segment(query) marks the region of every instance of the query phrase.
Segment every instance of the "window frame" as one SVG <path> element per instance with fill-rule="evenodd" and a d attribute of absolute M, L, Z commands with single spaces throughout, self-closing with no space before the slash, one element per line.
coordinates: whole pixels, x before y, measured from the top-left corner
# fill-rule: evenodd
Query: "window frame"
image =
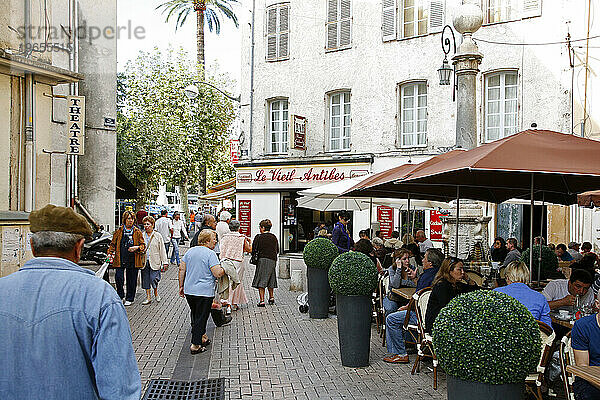
<path fill-rule="evenodd" d="M 542 0 L 508 0 L 516 3 L 515 4 L 514 10 L 515 15 L 504 20 L 490 22 L 489 15 L 489 2 L 492 0 L 481 0 L 481 9 L 483 13 L 483 26 L 493 25 L 511 22 L 520 21 L 526 19 L 538 17 L 542 16 Z M 524 4 L 528 1 L 534 4 Z M 498 1 L 507 1 L 505 0 L 495 0 Z"/>
<path fill-rule="evenodd" d="M 274 97 L 266 100 L 266 132 L 265 139 L 265 155 L 285 155 L 289 154 L 290 146 L 290 115 L 289 98 L 285 97 Z M 272 126 L 273 121 L 272 116 L 272 108 L 273 104 L 278 102 L 280 103 L 285 102 L 287 105 L 287 119 L 281 119 L 277 122 L 281 122 L 285 121 L 287 125 L 287 141 L 281 140 L 281 133 L 284 132 L 280 130 L 278 134 L 280 139 L 277 143 L 280 145 L 285 144 L 285 151 L 273 151 L 273 143 L 274 145 Z M 279 110 L 279 113 L 282 114 L 284 110 Z"/>
<path fill-rule="evenodd" d="M 325 150 L 326 152 L 335 153 L 351 151 L 352 147 L 352 93 L 350 89 L 338 89 L 326 93 L 325 99 L 326 111 L 326 121 L 325 125 L 326 131 Z M 340 141 L 340 148 L 336 149 L 332 149 L 332 136 L 333 100 L 334 96 L 343 95 L 348 94 L 348 103 L 344 102 L 341 96 L 339 119 L 340 117 L 340 125 L 339 123 L 340 134 L 339 138 L 335 138 Z M 350 108 L 349 119 L 349 124 L 346 126 L 344 122 L 345 115 L 344 111 L 344 104 L 348 104 Z M 343 146 L 345 137 L 344 135 L 344 131 L 347 126 L 349 132 L 348 141 L 348 145 L 345 149 Z"/>
<path fill-rule="evenodd" d="M 326 8 L 325 37 L 325 53 L 340 51 L 352 48 L 353 40 L 353 0 L 347 0 L 349 3 L 349 17 L 343 19 L 341 18 L 342 0 L 336 0 L 336 21 L 332 23 L 329 19 L 330 12 L 329 8 L 330 0 L 324 0 L 327 1 Z M 349 43 L 344 45 L 340 45 L 341 39 L 341 31 L 342 21 L 348 20 L 350 25 L 349 32 Z M 329 47 L 329 26 L 333 24 L 336 25 L 337 32 L 336 37 L 336 47 Z"/>
<path fill-rule="evenodd" d="M 404 36 L 405 16 L 405 0 L 400 0 L 397 8 L 398 12 L 398 21 L 399 25 L 397 33 L 400 39 L 409 39 L 419 37 L 426 36 L 430 33 L 429 20 L 429 13 L 426 6 L 429 1 L 427 0 L 414 0 L 413 13 L 413 17 L 416 17 L 413 21 L 413 27 L 418 31 L 419 20 L 418 19 L 418 4 L 422 6 L 425 14 L 426 14 L 424 20 L 426 24 L 426 33 L 416 33 L 411 36 Z"/>
<path fill-rule="evenodd" d="M 488 71 L 482 74 L 483 86 L 483 105 L 482 109 L 483 113 L 482 118 L 483 128 L 482 143 L 490 143 L 507 137 L 519 132 L 522 124 L 520 122 L 520 111 L 521 105 L 520 96 L 522 88 L 520 88 L 521 82 L 520 72 L 518 68 L 505 68 Z M 499 90 L 500 88 L 500 98 L 498 99 L 500 106 L 500 112 L 498 113 L 500 118 L 500 124 L 498 127 L 500 130 L 500 136 L 495 139 L 490 139 L 488 135 L 488 103 L 489 99 L 488 92 L 488 81 L 491 77 L 501 75 Z M 506 114 L 505 109 L 505 90 L 506 86 L 505 81 L 505 76 L 510 73 L 515 74 L 517 81 L 515 85 L 517 91 L 514 100 L 516 101 L 515 124 L 515 131 L 508 135 L 504 135 L 504 118 Z"/>
<path fill-rule="evenodd" d="M 265 10 L 265 26 L 264 30 L 265 42 L 265 58 L 266 62 L 276 62 L 288 60 L 290 59 L 290 41 L 291 25 L 290 2 L 282 2 L 269 5 Z M 269 33 L 269 11 L 274 9 L 276 13 L 275 30 L 275 34 Z M 276 56 L 273 58 L 269 58 L 269 39 L 272 35 L 275 37 Z M 281 9 L 287 8 L 287 31 L 281 31 Z M 283 34 L 287 34 L 287 55 L 283 56 L 280 55 L 281 44 L 281 38 Z"/>
<path fill-rule="evenodd" d="M 428 124 L 429 94 L 429 82 L 425 79 L 417 79 L 400 82 L 397 86 L 397 91 L 398 95 L 397 104 L 398 115 L 397 122 L 397 147 L 402 149 L 419 148 L 426 148 L 428 145 Z M 424 143 L 418 143 L 410 145 L 404 145 L 403 137 L 408 135 L 403 132 L 404 114 L 404 107 L 403 109 L 404 100 L 403 89 L 412 84 L 417 90 L 420 84 L 425 85 L 426 93 L 425 120 L 426 126 Z M 413 122 L 415 131 L 409 134 L 416 136 L 418 141 L 419 134 L 416 130 L 419 121 L 417 117 L 419 107 L 418 106 L 418 100 L 419 94 L 417 93 L 413 94 L 413 98 L 416 102 L 414 107 L 412 108 L 415 116 L 412 121 Z"/>

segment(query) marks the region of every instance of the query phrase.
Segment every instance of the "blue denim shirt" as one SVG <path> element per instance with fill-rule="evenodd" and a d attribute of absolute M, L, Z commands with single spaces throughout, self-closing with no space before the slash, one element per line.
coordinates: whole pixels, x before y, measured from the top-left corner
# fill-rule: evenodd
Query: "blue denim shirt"
<path fill-rule="evenodd" d="M 65 259 L 50 257 L 39 257 L 29 261 L 18 271 L 0 280 L 0 399 L 100 399 L 139 400 L 141 393 L 141 381 L 133 348 L 129 323 L 122 303 L 112 287 L 92 273 Z"/>

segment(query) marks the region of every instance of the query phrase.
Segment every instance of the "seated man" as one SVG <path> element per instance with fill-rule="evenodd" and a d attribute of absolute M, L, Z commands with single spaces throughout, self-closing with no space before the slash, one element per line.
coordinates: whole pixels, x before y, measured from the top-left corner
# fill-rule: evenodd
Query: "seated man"
<path fill-rule="evenodd" d="M 574 261 L 580 261 L 583 257 L 583 256 L 579 251 L 580 245 L 576 242 L 569 242 L 567 252 L 572 256 Z"/>
<path fill-rule="evenodd" d="M 501 266 L 501 267 L 505 267 L 509 264 L 514 261 L 519 261 L 521 256 L 521 254 L 517 247 L 518 244 L 516 239 L 514 238 L 508 238 L 506 244 L 506 248 L 508 252 Z"/>
<path fill-rule="evenodd" d="M 408 305 L 402 307 L 397 311 L 389 314 L 386 318 L 386 347 L 391 356 L 385 357 L 383 360 L 390 363 L 409 363 L 409 358 L 406 350 L 403 326 L 408 310 Z M 429 248 L 425 253 L 423 260 L 423 272 L 417 281 L 416 292 L 417 292 L 432 285 L 433 280 L 437 273 L 444 259 L 444 255 L 439 249 L 433 248 Z M 417 324 L 417 318 L 416 313 L 410 311 L 410 324 Z"/>
<path fill-rule="evenodd" d="M 526 265 L 522 262 L 518 261 L 514 261 L 507 266 L 505 272 L 506 276 L 507 286 L 499 287 L 493 290 L 509 295 L 514 298 L 527 307 L 535 319 L 544 323 L 552 328 L 552 322 L 549 314 L 550 308 L 546 299 L 542 294 L 530 288 L 526 284 L 529 280 L 530 273 Z"/>
<path fill-rule="evenodd" d="M 583 269 L 574 269 L 571 274 L 570 279 L 557 279 L 550 282 L 544 289 L 542 293 L 548 302 L 551 310 L 564 309 L 571 311 L 576 302 L 576 295 L 581 299 L 580 306 L 591 305 L 594 301 L 594 297 L 593 292 L 589 290 L 593 279 L 589 272 Z"/>
<path fill-rule="evenodd" d="M 600 366 L 600 313 L 584 317 L 576 321 L 572 330 L 571 337 L 572 340 L 571 345 L 573 349 L 575 364 L 578 366 Z M 573 386 L 574 395 L 576 400 L 595 400 L 600 399 L 600 388 L 576 376 Z M 596 310 L 600 307 L 600 297 L 597 297 L 595 303 Z"/>
<path fill-rule="evenodd" d="M 573 261 L 573 256 L 568 252 L 566 247 L 565 244 L 561 243 L 556 246 L 555 253 L 558 258 L 559 261 Z"/>

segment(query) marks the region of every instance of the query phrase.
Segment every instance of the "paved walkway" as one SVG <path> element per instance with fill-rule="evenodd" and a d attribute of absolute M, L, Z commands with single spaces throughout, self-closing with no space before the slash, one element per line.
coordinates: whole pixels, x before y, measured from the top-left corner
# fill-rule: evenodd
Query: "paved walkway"
<path fill-rule="evenodd" d="M 226 390 L 228 399 L 343 399 L 401 398 L 405 397 L 446 399 L 446 385 L 443 372 L 438 374 L 438 391 L 432 389 L 432 372 L 425 366 L 420 374 L 410 375 L 411 365 L 390 365 L 381 360 L 386 354 L 374 327 L 371 342 L 371 366 L 355 369 L 341 366 L 335 316 L 325 320 L 310 320 L 307 314 L 299 313 L 296 298 L 298 293 L 289 291 L 289 280 L 279 280 L 279 287 L 275 292 L 277 304 L 263 308 L 256 308 L 258 292 L 250 287 L 255 267 L 250 265 L 245 274 L 244 283 L 250 302 L 249 306 L 233 313 L 233 323 L 217 329 L 209 319 L 209 335 L 213 341 L 209 352 L 194 356 L 188 353 L 191 335 L 187 303 L 177 295 L 177 270 L 172 268 L 164 274 L 159 288 L 163 301 L 145 306 L 140 305 L 145 296 L 139 287 L 135 304 L 127 309 L 132 329 L 133 342 L 144 386 L 153 378 L 189 380 L 222 377 L 227 379 Z"/>

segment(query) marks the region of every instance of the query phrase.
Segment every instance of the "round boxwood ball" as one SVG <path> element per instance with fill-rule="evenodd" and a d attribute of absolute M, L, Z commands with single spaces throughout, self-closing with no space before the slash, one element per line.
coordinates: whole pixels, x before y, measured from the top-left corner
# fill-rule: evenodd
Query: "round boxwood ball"
<path fill-rule="evenodd" d="M 377 268 L 369 257 L 362 253 L 352 251 L 341 254 L 333 261 L 328 274 L 330 286 L 335 293 L 348 296 L 357 295 L 371 295 L 377 284 L 378 275 Z"/>
<path fill-rule="evenodd" d="M 435 352 L 441 366 L 446 373 L 462 380 L 493 384 L 523 383 L 528 373 L 534 371 L 541 355 L 541 341 L 539 327 L 529 310 L 522 304 L 511 296 L 495 291 L 478 290 L 455 298 L 440 312 L 433 325 L 433 343 Z"/>
<path fill-rule="evenodd" d="M 330 267 L 333 261 L 339 254 L 338 248 L 330 239 L 320 237 L 322 238 L 316 238 L 307 243 L 303 251 L 303 256 L 305 263 L 308 267 L 328 270 Z"/>

